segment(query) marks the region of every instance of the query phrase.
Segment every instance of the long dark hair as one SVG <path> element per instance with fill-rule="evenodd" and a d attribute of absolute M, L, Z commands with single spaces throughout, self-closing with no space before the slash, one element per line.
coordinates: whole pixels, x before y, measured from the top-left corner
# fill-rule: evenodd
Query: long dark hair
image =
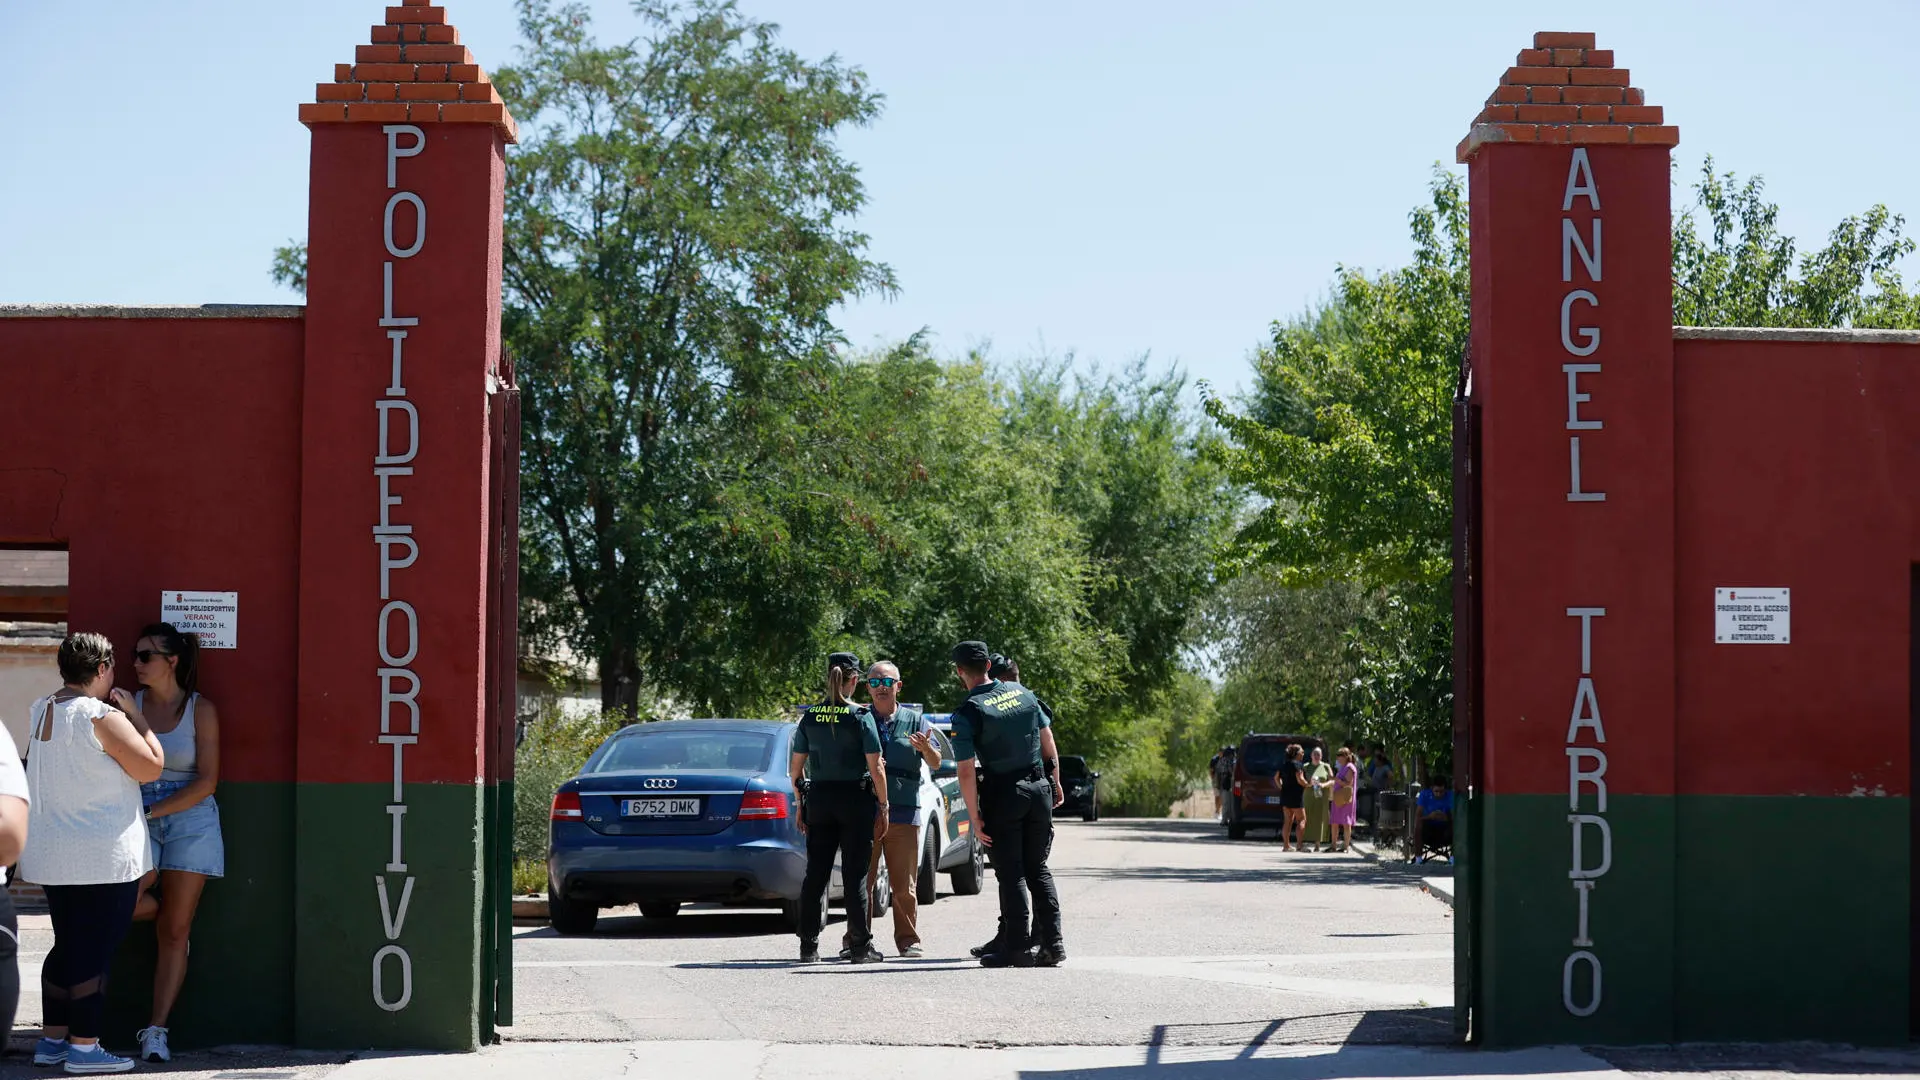
<path fill-rule="evenodd" d="M 190 697 L 197 692 L 198 660 L 199 645 L 195 635 L 182 633 L 170 623 L 160 622 L 145 626 L 138 636 L 153 639 L 161 649 L 176 658 L 174 673 L 176 681 L 186 695 Z"/>

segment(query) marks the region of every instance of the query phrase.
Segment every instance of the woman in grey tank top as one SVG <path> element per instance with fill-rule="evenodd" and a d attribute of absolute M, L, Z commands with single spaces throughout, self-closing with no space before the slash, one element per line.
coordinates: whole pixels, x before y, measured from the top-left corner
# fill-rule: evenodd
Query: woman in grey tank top
<path fill-rule="evenodd" d="M 219 715 L 213 703 L 197 694 L 198 640 L 163 622 L 145 627 L 134 647 L 135 672 L 142 689 L 133 702 L 158 739 L 164 752 L 164 768 L 159 780 L 141 785 L 155 870 L 144 879 L 135 918 L 155 921 L 157 953 L 150 1025 L 139 1032 L 140 1056 L 148 1061 L 170 1061 L 167 1023 L 185 978 L 192 923 L 207 880 L 224 876 L 224 845 L 218 808 L 214 798 L 219 772 Z"/>

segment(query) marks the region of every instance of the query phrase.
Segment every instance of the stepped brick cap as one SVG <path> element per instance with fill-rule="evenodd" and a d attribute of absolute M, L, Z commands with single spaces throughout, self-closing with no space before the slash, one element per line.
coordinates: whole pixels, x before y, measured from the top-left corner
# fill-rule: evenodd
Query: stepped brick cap
<path fill-rule="evenodd" d="M 1533 48 L 1520 50 L 1514 67 L 1509 68 L 1456 152 L 1456 160 L 1465 164 L 1483 144 L 1504 142 L 1574 144 L 1626 144 L 1674 147 L 1679 141 L 1678 127 L 1664 125 L 1663 109 L 1646 105 L 1644 91 L 1630 86 L 1630 71 L 1613 66 L 1613 51 L 1597 49 L 1593 33 L 1543 32 L 1535 35 Z"/>
<path fill-rule="evenodd" d="M 446 9 L 431 5 L 430 0 L 404 0 L 400 6 L 387 7 L 385 23 L 371 27 L 371 44 L 357 46 L 354 64 L 336 64 L 333 82 L 318 84 L 315 102 L 300 105 L 299 118 L 303 124 L 346 122 L 381 123 L 492 123 L 506 143 L 517 143 L 517 126 L 497 91 L 460 41 L 458 31 L 446 21 Z"/>

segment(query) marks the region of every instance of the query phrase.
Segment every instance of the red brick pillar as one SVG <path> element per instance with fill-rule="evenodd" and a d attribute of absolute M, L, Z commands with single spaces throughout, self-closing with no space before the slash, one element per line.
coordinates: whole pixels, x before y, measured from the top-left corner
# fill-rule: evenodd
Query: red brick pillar
<path fill-rule="evenodd" d="M 296 1040 L 304 1046 L 474 1048 L 482 1038 L 481 829 L 488 593 L 489 409 L 498 386 L 504 147 L 516 137 L 512 120 L 440 7 L 410 1 L 386 10 L 386 20 L 299 112 L 312 137 L 301 523 L 296 848 Z"/>
<path fill-rule="evenodd" d="M 1458 151 L 1470 171 L 1473 399 L 1480 407 L 1484 757 L 1475 805 L 1480 831 L 1476 1030 L 1490 1044 L 1664 1042 L 1674 1030 L 1674 469 L 1669 156 L 1678 134 L 1588 34 L 1542 33 L 1506 73 Z"/>

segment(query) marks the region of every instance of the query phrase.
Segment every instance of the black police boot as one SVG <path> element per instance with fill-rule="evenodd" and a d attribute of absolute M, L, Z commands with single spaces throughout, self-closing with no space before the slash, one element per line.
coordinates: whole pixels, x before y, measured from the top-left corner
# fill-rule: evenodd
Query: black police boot
<path fill-rule="evenodd" d="M 1006 967 L 1025 968 L 1036 966 L 1033 952 L 1026 950 L 1020 950 L 1013 952 L 989 952 L 981 956 L 979 961 L 981 966 L 989 968 L 1002 968 Z"/>
<path fill-rule="evenodd" d="M 802 942 L 800 952 L 800 963 L 818 963 L 820 958 L 818 946 L 816 942 Z"/>
<path fill-rule="evenodd" d="M 1057 967 L 1067 958 L 1063 945 L 1055 944 L 1041 947 L 1034 956 L 1034 965 L 1040 967 Z"/>
<path fill-rule="evenodd" d="M 880 962 L 885 959 L 884 955 L 869 942 L 862 946 L 854 947 L 849 958 L 850 963 L 859 964 Z"/>
<path fill-rule="evenodd" d="M 975 958 L 979 958 L 998 950 L 999 938 L 997 937 L 984 944 L 974 947 L 970 950 L 970 954 Z"/>

